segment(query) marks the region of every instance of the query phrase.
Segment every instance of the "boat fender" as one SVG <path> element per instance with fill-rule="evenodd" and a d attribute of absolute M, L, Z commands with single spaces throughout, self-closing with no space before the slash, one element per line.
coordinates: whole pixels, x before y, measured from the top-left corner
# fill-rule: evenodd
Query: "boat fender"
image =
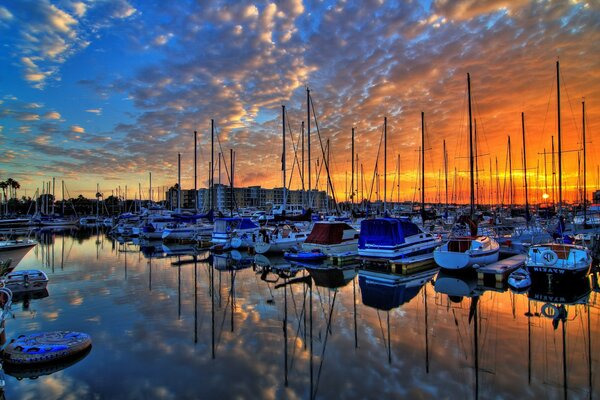
<path fill-rule="evenodd" d="M 550 250 L 544 250 L 540 255 L 542 259 L 542 263 L 547 266 L 550 266 L 556 264 L 558 257 L 556 253 L 554 251 Z"/>

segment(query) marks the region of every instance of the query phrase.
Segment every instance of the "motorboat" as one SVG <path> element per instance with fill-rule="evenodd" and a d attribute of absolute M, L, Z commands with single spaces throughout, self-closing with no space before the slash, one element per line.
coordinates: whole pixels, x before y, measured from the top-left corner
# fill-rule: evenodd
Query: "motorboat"
<path fill-rule="evenodd" d="M 345 222 L 335 221 L 319 221 L 314 224 L 310 233 L 302 245 L 302 250 L 306 251 L 319 250 L 328 256 L 340 253 L 351 252 L 356 252 L 358 248 L 359 231 L 349 225 Z"/>
<path fill-rule="evenodd" d="M 27 292 L 34 291 L 45 290 L 48 282 L 48 278 L 44 271 L 32 269 L 20 270 L 11 272 L 1 278 L 1 280 L 5 287 L 9 288 L 14 293 Z"/>
<path fill-rule="evenodd" d="M 389 260 L 393 260 L 413 258 L 419 256 L 420 261 L 425 258 L 433 259 L 433 250 L 441 244 L 441 238 L 437 235 L 425 232 L 414 223 L 407 219 L 403 218 L 378 218 L 362 220 L 361 224 L 358 248 L 358 255 L 362 257 L 371 258 L 380 258 Z"/>
<path fill-rule="evenodd" d="M 592 263 L 592 258 L 590 250 L 583 246 L 574 244 L 560 243 L 550 243 L 544 244 L 534 245 L 529 248 L 526 265 L 533 281 L 541 279 L 554 280 L 577 279 L 584 278 L 589 274 Z"/>

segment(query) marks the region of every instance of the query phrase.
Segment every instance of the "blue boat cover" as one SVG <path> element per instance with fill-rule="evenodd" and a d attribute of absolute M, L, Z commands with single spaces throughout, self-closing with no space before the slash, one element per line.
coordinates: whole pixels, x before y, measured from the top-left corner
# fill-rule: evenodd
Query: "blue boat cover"
<path fill-rule="evenodd" d="M 421 232 L 417 225 L 405 219 L 391 218 L 378 218 L 376 219 L 369 219 L 361 221 L 361 227 L 359 241 L 359 248 L 364 248 L 367 244 L 372 245 L 393 246 L 405 243 L 405 238 L 417 234 Z"/>

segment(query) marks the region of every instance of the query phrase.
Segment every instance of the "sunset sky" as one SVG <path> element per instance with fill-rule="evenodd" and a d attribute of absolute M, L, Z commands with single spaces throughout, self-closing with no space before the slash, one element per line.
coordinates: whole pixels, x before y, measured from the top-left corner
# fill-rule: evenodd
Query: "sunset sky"
<path fill-rule="evenodd" d="M 11 0 L 0 2 L 0 59 L 3 66 L 0 76 L 0 181 L 11 177 L 21 183 L 20 195 L 30 195 L 53 177 L 65 181 L 70 195 L 94 196 L 97 183 L 105 196 L 120 186 L 132 199 L 140 183 L 144 194 L 148 191 L 148 172 L 152 172 L 154 187 L 170 186 L 177 182 L 177 152 L 181 152 L 183 188 L 193 188 L 193 131 L 198 130 L 198 187 L 206 186 L 210 156 L 210 119 L 215 119 L 220 145 L 229 163 L 229 148 L 236 152 L 236 186 L 281 187 L 281 105 L 286 105 L 293 136 L 297 141 L 302 120 L 306 120 L 306 87 L 310 87 L 322 141 L 331 140 L 331 166 L 337 198 L 346 200 L 346 175 L 351 172 L 351 127 L 356 129 L 356 150 L 364 171 L 365 193 L 370 190 L 385 115 L 388 120 L 388 198 L 397 199 L 396 163 L 400 154 L 400 200 L 412 200 L 416 195 L 421 110 L 426 114 L 426 199 L 435 202 L 443 182 L 443 139 L 447 143 L 451 190 L 455 174 L 461 200 L 468 189 L 468 126 L 466 92 L 466 72 L 471 74 L 473 104 L 478 132 L 479 202 L 490 202 L 490 164 L 493 170 L 492 199 L 496 198 L 496 158 L 503 190 L 508 138 L 510 134 L 517 201 L 522 201 L 523 172 L 522 161 L 521 112 L 525 112 L 528 174 L 531 201 L 538 201 L 544 191 L 544 149 L 547 153 L 548 191 L 551 185 L 551 138 L 557 131 L 556 61 L 560 59 L 563 151 L 563 184 L 566 198 L 574 200 L 578 183 L 578 151 L 582 146 L 582 98 L 586 105 L 588 193 L 597 188 L 600 157 L 600 3 L 596 1 L 451 0 L 391 2 L 383 1 L 279 1 L 275 2 L 98 0 L 79 1 Z M 312 120 L 312 163 L 322 154 Z M 288 177 L 293 165 L 292 141 L 288 138 Z M 300 188 L 296 165 L 291 188 Z M 383 152 L 381 148 L 378 168 L 383 180 Z M 325 188 L 322 174 L 318 188 Z"/>

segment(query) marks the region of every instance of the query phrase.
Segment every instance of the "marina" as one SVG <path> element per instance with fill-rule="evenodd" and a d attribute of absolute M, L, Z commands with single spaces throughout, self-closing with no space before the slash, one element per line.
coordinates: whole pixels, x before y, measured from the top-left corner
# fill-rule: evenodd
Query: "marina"
<path fill-rule="evenodd" d="M 102 228 L 66 228 L 35 233 L 38 244 L 21 262 L 16 270 L 39 269 L 48 275 L 47 297 L 25 297 L 13 302 L 14 319 L 4 321 L 8 341 L 22 332 L 66 330 L 85 332 L 94 340 L 90 352 L 75 362 L 42 368 L 5 367 L 5 395 L 9 398 L 33 397 L 61 398 L 73 392 L 84 398 L 114 398 L 171 396 L 179 398 L 218 398 L 225 396 L 280 398 L 368 397 L 399 393 L 405 396 L 483 398 L 494 397 L 549 398 L 594 398 L 600 381 L 600 367 L 595 350 L 600 318 L 598 275 L 594 270 L 585 282 L 569 289 L 537 287 L 529 292 L 515 293 L 505 284 L 492 290 L 478 284 L 477 273 L 458 274 L 432 266 L 429 270 L 408 274 L 365 264 L 337 266 L 330 263 L 298 265 L 278 255 L 268 256 L 235 250 L 218 255 L 187 244 L 177 252 L 144 253 L 138 239 L 113 238 Z M 203 385 L 179 383 L 202 375 Z M 564 318 L 551 314 L 557 310 L 566 314 Z M 235 373 L 235 381 L 226 377 Z"/>
<path fill-rule="evenodd" d="M 596 1 L 493 1 L 441 0 L 375 1 L 290 0 L 145 2 L 141 0 L 4 0 L 0 5 L 0 59 L 4 60 L 0 102 L 0 399 L 157 399 L 274 400 L 359 399 L 600 399 L 600 196 L 600 57 L 600 3 Z"/>

